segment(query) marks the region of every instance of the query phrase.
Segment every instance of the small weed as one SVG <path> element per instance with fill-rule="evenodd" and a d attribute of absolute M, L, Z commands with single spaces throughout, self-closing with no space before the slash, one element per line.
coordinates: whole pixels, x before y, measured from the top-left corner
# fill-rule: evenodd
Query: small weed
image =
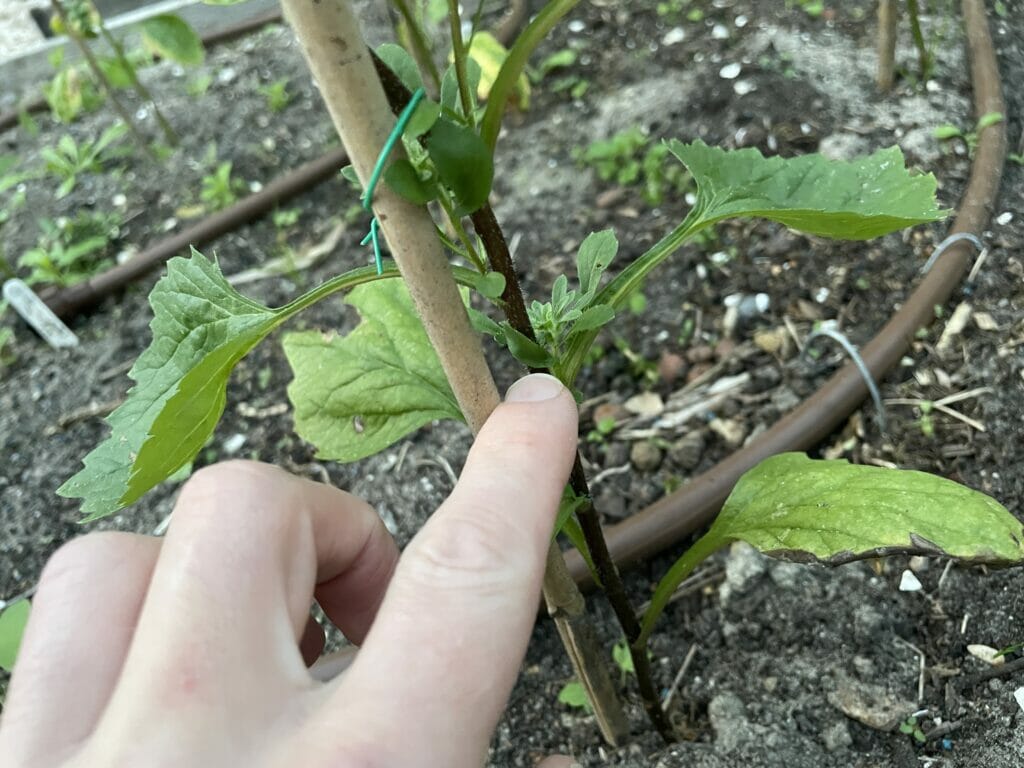
<path fill-rule="evenodd" d="M 607 417 L 599 420 L 595 425 L 595 428 L 588 433 L 587 438 L 588 442 L 595 443 L 604 443 L 608 436 L 612 434 L 616 427 L 616 420 L 612 417 Z"/>
<path fill-rule="evenodd" d="M 292 96 L 287 90 L 288 80 L 283 78 L 266 85 L 259 88 L 259 92 L 265 97 L 268 109 L 274 113 L 282 112 L 292 100 Z"/>
<path fill-rule="evenodd" d="M 593 168 L 601 180 L 610 181 L 623 187 L 640 186 L 644 200 L 652 205 L 659 205 L 667 194 L 671 193 L 682 196 L 690 186 L 691 177 L 680 164 L 666 162 L 670 153 L 667 145 L 652 142 L 639 128 L 635 127 L 619 133 L 606 140 L 593 142 L 584 148 L 577 148 L 573 153 L 574 158 L 582 165 Z"/>
<path fill-rule="evenodd" d="M 593 711 L 585 690 L 582 684 L 577 680 L 572 680 L 563 686 L 558 695 L 558 701 L 570 707 L 581 709 L 588 714 Z"/>
<path fill-rule="evenodd" d="M 0 368 L 15 361 L 15 357 L 10 347 L 15 338 L 13 330 L 8 327 L 0 327 Z"/>
<path fill-rule="evenodd" d="M 74 219 L 39 220 L 41 234 L 36 246 L 22 254 L 17 264 L 20 268 L 32 270 L 26 280 L 28 284 L 46 283 L 66 287 L 86 280 L 109 266 L 112 260 L 103 257 L 107 247 L 119 234 L 117 218 L 113 215 L 95 214 L 81 214 Z"/>
<path fill-rule="evenodd" d="M 819 0 L 786 0 L 786 8 L 799 7 L 809 18 L 816 19 L 821 17 L 824 11 L 824 3 Z"/>
<path fill-rule="evenodd" d="M 241 180 L 232 177 L 232 161 L 226 161 L 218 164 L 213 172 L 203 177 L 200 198 L 210 210 L 220 210 L 234 204 L 238 198 L 238 193 L 244 190 L 245 186 Z"/>
<path fill-rule="evenodd" d="M 272 221 L 276 229 L 281 230 L 294 226 L 298 221 L 301 214 L 301 209 L 297 208 L 291 208 L 289 209 L 275 209 L 272 215 Z"/>
<path fill-rule="evenodd" d="M 88 141 L 78 144 L 70 134 L 63 134 L 55 147 L 44 147 L 40 153 L 45 162 L 45 171 L 62 180 L 55 196 L 59 199 L 64 197 L 72 191 L 76 185 L 79 176 L 85 173 L 102 173 L 106 162 L 115 155 L 107 149 L 126 134 L 128 129 L 123 123 L 116 123 L 103 132 L 97 142 Z"/>
<path fill-rule="evenodd" d="M 981 116 L 973 130 L 965 131 L 953 124 L 944 124 L 935 128 L 933 132 L 934 137 L 941 141 L 962 140 L 968 149 L 969 154 L 973 154 L 977 144 L 980 132 L 986 128 L 1004 121 L 1004 114 L 996 112 L 991 112 Z"/>
<path fill-rule="evenodd" d="M 912 736 L 918 744 L 923 744 L 928 740 L 920 726 L 916 715 L 912 715 L 899 725 L 899 732 Z"/>
<path fill-rule="evenodd" d="M 103 95 L 94 82 L 88 75 L 75 66 L 63 66 L 64 56 L 64 48 L 57 48 L 50 55 L 50 62 L 57 71 L 44 88 L 44 96 L 55 120 L 66 124 L 72 122 L 81 114 L 95 110 L 103 103 Z"/>
<path fill-rule="evenodd" d="M 577 63 L 578 57 L 577 51 L 571 48 L 563 48 L 550 55 L 542 61 L 538 67 L 530 72 L 530 78 L 536 84 L 553 72 L 565 70 Z M 564 72 L 550 82 L 550 90 L 555 93 L 567 93 L 574 100 L 581 99 L 590 87 L 590 82 L 579 74 L 570 72 Z"/>
<path fill-rule="evenodd" d="M 189 81 L 186 85 L 186 91 L 191 97 L 198 98 L 206 94 L 213 82 L 214 78 L 208 73 L 201 73 Z"/>

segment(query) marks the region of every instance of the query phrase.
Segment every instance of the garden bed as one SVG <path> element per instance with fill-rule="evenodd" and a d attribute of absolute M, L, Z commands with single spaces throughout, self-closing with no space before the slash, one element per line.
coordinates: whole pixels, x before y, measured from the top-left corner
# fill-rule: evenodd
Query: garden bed
<path fill-rule="evenodd" d="M 550 751 L 573 752 L 584 765 L 888 766 L 893 765 L 1019 766 L 1024 760 L 1017 678 L 993 679 L 951 698 L 945 684 L 986 668 L 965 646 L 1020 643 L 1023 576 L 914 561 L 922 591 L 898 591 L 907 559 L 829 569 L 776 563 L 737 549 L 706 564 L 706 585 L 670 606 L 651 642 L 657 683 L 668 689 L 691 646 L 697 645 L 687 675 L 674 695 L 673 715 L 695 738 L 665 751 L 633 702 L 634 742 L 616 751 L 601 748 L 592 718 L 557 701 L 570 670 L 551 625 L 541 621 L 491 755 L 495 766 L 526 766 Z M 582 3 L 536 57 L 577 48 L 577 62 L 538 83 L 529 110 L 512 118 L 499 144 L 494 208 L 515 249 L 527 296 L 540 296 L 570 266 L 579 241 L 593 229 L 615 228 L 623 261 L 642 252 L 683 215 L 686 203 L 671 196 L 652 209 L 639 188 L 600 181 L 574 159 L 574 150 L 638 126 L 653 138 L 674 137 L 792 154 L 819 149 L 841 157 L 900 142 L 913 166 L 936 173 L 942 205 L 956 206 L 971 163 L 962 144 L 936 142 L 935 126 L 973 124 L 962 34 L 956 17 L 927 29 L 944 35 L 936 73 L 925 88 L 904 81 L 885 99 L 873 93 L 873 3 L 840 3 L 820 17 L 775 3 L 740 0 L 706 7 L 703 20 L 688 20 L 689 7 Z M 909 292 L 944 226 L 922 227 L 865 244 L 828 242 L 797 236 L 771 223 L 726 223 L 713 240 L 681 250 L 648 285 L 617 340 L 608 334 L 580 380 L 587 403 L 582 431 L 598 508 L 612 522 L 638 510 L 722 458 L 812 392 L 837 365 L 826 342 L 820 361 L 801 361 L 796 348 L 817 320 L 836 319 L 855 345 L 870 339 Z M 111 252 L 148 245 L 198 212 L 207 147 L 247 185 L 261 184 L 335 145 L 333 130 L 288 29 L 276 27 L 212 52 L 201 69 L 187 71 L 164 63 L 144 75 L 184 142 L 161 166 L 134 157 L 111 160 L 106 174 L 82 176 L 69 196 L 55 201 L 53 178 L 26 182 L 26 203 L 3 228 L 5 252 L 12 259 L 37 243 L 37 218 L 114 211 L 123 222 Z M 951 406 L 970 421 L 904 404 L 890 405 L 885 433 L 867 406 L 821 448 L 825 456 L 933 471 L 989 493 L 1021 517 L 1024 488 L 1020 414 L 1024 410 L 1023 169 L 1010 162 L 988 241 L 989 256 L 970 289 L 958 292 L 882 386 L 883 398 L 928 401 L 985 388 Z M 52 493 L 106 432 L 98 414 L 125 394 L 127 367 L 149 341 L 147 293 L 155 276 L 71 323 L 82 346 L 55 353 L 18 325 L 13 361 L 0 370 L 0 597 L 8 598 L 33 585 L 46 558 L 61 543 L 81 531 L 76 505 Z M 293 433 L 285 391 L 291 375 L 276 339 L 246 357 L 232 377 L 225 417 L 195 466 L 234 456 L 262 459 L 343 487 L 373 502 L 403 544 L 450 489 L 471 440 L 465 428 L 440 423 L 355 466 L 323 465 Z M 257 300 L 276 306 L 336 273 L 367 262 L 356 194 L 339 178 L 284 206 L 291 215 L 254 223 L 206 247 L 229 276 L 290 253 L 297 262 L 310 247 L 341 234 L 319 263 L 241 288 Z M 644 423 L 629 424 L 627 400 L 650 391 L 675 408 L 672 393 L 728 380 L 735 385 L 676 431 L 637 437 Z M 856 707 L 876 712 L 889 698 L 934 716 L 960 725 L 922 748 L 908 735 L 869 727 L 848 716 Z M 102 109 L 66 128 L 41 118 L 39 136 L 9 130 L 0 140 L 29 167 L 67 130 L 80 141 L 97 137 L 113 118 Z M 1024 18 L 1017 3 L 1006 16 L 990 15 L 1005 84 L 1024 78 Z M 168 483 L 128 510 L 89 527 L 152 531 L 170 512 L 177 486 Z M 312 327 L 351 329 L 359 318 L 336 298 L 318 305 L 297 322 Z M 935 350 L 952 311 L 964 300 L 973 304 L 972 320 L 939 352 Z M 630 574 L 634 594 L 646 595 L 671 561 L 667 556 Z M 1009 134 L 1016 153 L 1024 95 L 1007 86 Z M 283 79 L 292 100 L 276 113 L 258 88 Z M 506 386 L 521 372 L 494 353 L 495 376 Z M 617 639 L 609 610 L 593 599 L 608 645 Z M 769 298 L 738 315 L 728 305 L 760 292 Z M 919 652 L 925 657 L 924 697 L 918 702 Z M 913 68 L 914 52 L 901 47 L 899 61 Z M 383 20 L 375 19 L 369 34 L 383 40 Z"/>

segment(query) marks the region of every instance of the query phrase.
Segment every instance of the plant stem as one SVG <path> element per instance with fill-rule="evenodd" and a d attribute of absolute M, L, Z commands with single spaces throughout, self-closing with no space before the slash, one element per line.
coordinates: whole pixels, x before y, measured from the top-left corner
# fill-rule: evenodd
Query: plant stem
<path fill-rule="evenodd" d="M 101 17 L 98 27 L 101 34 L 111 48 L 141 99 L 151 104 L 154 114 L 169 145 L 173 147 L 178 146 L 179 138 L 161 111 L 148 87 L 143 84 L 139 78 L 136 70 L 125 54 L 124 48 L 116 37 L 109 32 Z"/>
<path fill-rule="evenodd" d="M 475 124 L 475 118 L 473 114 L 473 100 L 470 93 L 466 59 L 467 59 L 467 52 L 463 43 L 461 28 L 461 21 L 458 8 L 458 0 L 448 0 L 449 13 L 448 14 L 455 70 L 460 98 L 464 114 L 470 127 Z"/>
<path fill-rule="evenodd" d="M 455 215 L 454 207 L 445 190 L 441 190 L 437 200 L 445 213 L 457 237 L 466 251 L 466 255 L 470 262 L 482 273 L 486 272 L 486 266 L 469 237 L 459 217 Z"/>
<path fill-rule="evenodd" d="M 138 144 L 151 158 L 156 159 L 155 154 L 145 138 L 141 133 L 127 110 L 118 98 L 113 87 L 103 72 L 89 46 L 73 26 L 63 5 L 61 0 L 51 0 L 51 6 L 64 25 L 65 33 L 79 49 L 91 71 L 103 88 L 119 116 L 123 120 Z"/>
<path fill-rule="evenodd" d="M 897 34 L 898 11 L 896 4 L 897 0 L 879 0 L 878 11 L 878 44 L 877 48 L 878 64 L 876 83 L 879 90 L 884 93 L 890 91 L 893 85 L 895 74 L 895 53 Z"/>
<path fill-rule="evenodd" d="M 480 338 L 472 329 L 446 257 L 426 207 L 413 205 L 382 184 L 375 194 L 373 208 L 389 246 L 462 411 L 475 434 L 499 402 L 497 390 L 483 355 Z M 283 0 L 283 10 L 294 31 L 359 178 L 365 184 L 395 122 L 348 0 Z M 544 579 L 544 596 L 578 676 L 597 698 L 599 719 L 604 737 L 613 745 L 629 729 L 610 680 L 607 664 L 602 658 L 585 616 L 583 599 L 567 571 L 562 554 L 553 546 L 549 551 Z"/>
<path fill-rule="evenodd" d="M 441 83 L 441 77 L 433 57 L 430 46 L 422 28 L 412 12 L 406 0 L 392 0 L 403 20 L 409 36 L 409 40 L 415 57 L 421 69 L 425 71 L 432 81 L 435 95 L 439 91 Z"/>
<path fill-rule="evenodd" d="M 674 731 L 663 710 L 654 684 L 646 648 L 646 638 L 641 637 L 641 626 L 627 593 L 620 574 L 609 552 L 601 527 L 599 516 L 593 504 L 579 452 L 577 452 L 569 484 L 576 496 L 588 499 L 576 513 L 602 586 L 624 633 L 630 650 L 642 700 L 651 723 L 667 743 L 675 741 Z M 470 216 L 484 245 L 494 270 L 504 275 L 506 284 L 502 299 L 506 317 L 511 326 L 531 340 L 537 340 L 525 306 L 525 302 L 511 256 L 499 224 L 488 202 Z"/>
<path fill-rule="evenodd" d="M 918 0 L 907 0 L 907 6 L 911 32 L 916 48 L 918 49 L 920 77 L 923 82 L 930 76 L 931 66 L 931 57 L 927 49 L 920 23 Z"/>

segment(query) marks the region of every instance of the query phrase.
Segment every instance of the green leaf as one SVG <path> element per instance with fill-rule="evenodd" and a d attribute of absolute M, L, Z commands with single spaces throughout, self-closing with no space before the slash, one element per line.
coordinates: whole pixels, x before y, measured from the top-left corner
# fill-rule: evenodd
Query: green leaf
<path fill-rule="evenodd" d="M 457 116 L 464 116 L 459 91 L 458 80 L 454 64 L 451 64 L 443 75 L 440 91 L 440 102 L 443 109 L 448 112 Z M 471 97 L 474 101 L 479 87 L 481 76 L 480 66 L 474 59 L 466 58 L 466 74 Z"/>
<path fill-rule="evenodd" d="M 414 59 L 402 46 L 392 43 L 382 43 L 375 51 L 379 58 L 395 73 L 410 92 L 414 92 L 423 86 L 422 79 L 417 65 Z"/>
<path fill-rule="evenodd" d="M 694 208 L 693 232 L 726 218 L 759 217 L 771 219 L 804 233 L 839 239 L 862 240 L 880 236 L 907 226 L 944 219 L 949 212 L 935 208 L 936 181 L 931 174 L 913 176 L 905 169 L 902 151 L 897 147 L 880 150 L 869 156 L 849 161 L 833 161 L 816 154 L 784 159 L 780 157 L 766 158 L 755 148 L 728 151 L 697 141 L 689 144 L 671 140 L 668 148 L 690 171 L 696 183 L 698 200 Z"/>
<path fill-rule="evenodd" d="M 978 120 L 976 129 L 980 132 L 982 130 L 993 125 L 999 124 L 1004 121 L 1004 114 L 997 112 L 992 112 L 982 115 Z"/>
<path fill-rule="evenodd" d="M 482 100 L 487 100 L 502 65 L 507 58 L 508 52 L 502 43 L 490 33 L 485 31 L 480 31 L 473 35 L 469 46 L 468 57 L 479 66 L 480 72 L 479 83 L 474 87 L 477 97 Z M 520 109 L 527 109 L 529 104 L 530 84 L 524 72 L 516 83 L 515 94 Z"/>
<path fill-rule="evenodd" d="M 742 476 L 709 531 L 680 558 L 658 584 L 642 624 L 642 637 L 648 637 L 656 620 L 676 588 L 705 557 L 734 541 L 743 540 L 770 556 L 801 562 L 820 562 L 835 565 L 866 558 L 898 554 L 915 554 L 949 557 L 968 563 L 1007 565 L 1024 562 L 1024 525 L 992 498 L 947 479 L 920 472 L 850 464 L 842 460 L 813 460 L 800 453 L 784 453 L 766 459 Z"/>
<path fill-rule="evenodd" d="M 565 486 L 556 517 L 555 525 L 552 537 L 556 537 L 562 530 L 568 521 L 575 515 L 576 511 L 588 503 L 589 499 L 584 496 L 577 496 L 570 485 Z"/>
<path fill-rule="evenodd" d="M 437 197 L 437 191 L 433 186 L 423 181 L 410 161 L 405 158 L 399 158 L 389 165 L 384 174 L 384 180 L 392 190 L 404 198 L 417 205 L 424 205 Z"/>
<path fill-rule="evenodd" d="M 571 516 L 564 521 L 561 532 L 565 535 L 580 554 L 587 566 L 594 583 L 599 589 L 603 589 L 603 585 L 587 544 L 581 525 L 575 517 Z"/>
<path fill-rule="evenodd" d="M 577 256 L 577 264 L 580 287 L 580 292 L 585 295 L 596 292 L 602 275 L 611 263 L 617 253 L 618 243 L 614 232 L 610 229 L 599 232 L 590 233 L 580 246 Z"/>
<path fill-rule="evenodd" d="M 574 324 L 571 331 L 573 333 L 597 329 L 602 327 L 613 320 L 615 316 L 614 310 L 609 306 L 604 304 L 589 307 L 583 312 L 581 316 Z"/>
<path fill-rule="evenodd" d="M 934 137 L 939 140 L 947 140 L 960 137 L 963 135 L 961 130 L 956 125 L 946 124 L 935 128 L 933 132 Z"/>
<path fill-rule="evenodd" d="M 620 641 L 613 646 L 612 656 L 614 661 L 621 671 L 625 674 L 631 673 L 635 674 L 635 669 L 633 659 L 626 641 Z"/>
<path fill-rule="evenodd" d="M 580 682 L 573 680 L 563 686 L 559 693 L 558 698 L 559 702 L 571 707 L 591 711 L 591 705 L 587 697 L 584 686 Z"/>
<path fill-rule="evenodd" d="M 484 296 L 492 300 L 500 299 L 506 287 L 506 278 L 500 273 L 491 271 L 483 275 L 478 285 L 478 291 Z"/>
<path fill-rule="evenodd" d="M 504 332 L 509 351 L 515 358 L 532 368 L 548 368 L 553 360 L 547 350 L 523 334 L 506 323 L 502 323 L 501 327 Z"/>
<path fill-rule="evenodd" d="M 495 321 L 483 313 L 471 307 L 467 306 L 467 311 L 472 326 L 477 332 L 489 335 L 500 344 L 505 345 L 505 330 Z"/>
<path fill-rule="evenodd" d="M 464 215 L 479 209 L 487 200 L 493 178 L 493 162 L 489 151 L 478 135 L 470 128 L 455 123 L 442 117 L 435 123 L 426 140 L 426 147 L 441 180 L 455 195 L 459 215 Z"/>
<path fill-rule="evenodd" d="M 10 672 L 14 666 L 24 631 L 28 621 L 30 610 L 30 604 L 28 600 L 23 599 L 7 605 L 0 614 L 0 668 Z"/>
<path fill-rule="evenodd" d="M 786 453 L 764 460 L 740 479 L 708 534 L 728 541 L 743 540 L 771 556 L 801 561 L 819 561 L 832 564 L 902 552 L 949 557 L 965 562 L 1004 565 L 1024 561 L 1024 526 L 993 498 L 949 480 L 922 472 L 850 464 L 845 461 L 812 460 L 800 453 Z"/>
<path fill-rule="evenodd" d="M 161 14 L 149 18 L 142 22 L 141 27 L 144 44 L 154 53 L 164 58 L 186 65 L 197 65 L 203 62 L 205 54 L 204 48 L 201 40 L 189 24 L 174 14 Z"/>
<path fill-rule="evenodd" d="M 59 495 L 83 499 L 82 511 L 88 521 L 108 514 L 130 504 L 192 460 L 209 438 L 224 407 L 227 380 L 235 364 L 282 322 L 311 304 L 336 291 L 365 281 L 378 279 L 374 266 L 352 271 L 331 280 L 280 309 L 271 310 L 242 296 L 227 283 L 216 264 L 194 250 L 191 258 L 172 258 L 167 272 L 149 295 L 154 317 L 150 325 L 154 340 L 138 359 L 128 376 L 136 383 L 123 403 L 107 419 L 112 434 L 84 458 L 84 468 L 58 488 Z M 393 267 L 381 276 L 396 276 Z"/>
<path fill-rule="evenodd" d="M 441 107 L 438 103 L 425 98 L 418 104 L 405 128 L 404 135 L 409 138 L 414 139 L 424 134 L 432 128 L 441 114 Z"/>
<path fill-rule="evenodd" d="M 362 323 L 345 337 L 314 331 L 288 334 L 284 340 L 284 349 L 295 376 L 287 391 L 295 409 L 296 432 L 317 447 L 320 458 L 351 462 L 378 452 L 434 419 L 463 419 L 440 364 L 412 304 L 405 285 L 400 281 L 386 281 L 355 288 L 346 299 L 362 315 Z"/>

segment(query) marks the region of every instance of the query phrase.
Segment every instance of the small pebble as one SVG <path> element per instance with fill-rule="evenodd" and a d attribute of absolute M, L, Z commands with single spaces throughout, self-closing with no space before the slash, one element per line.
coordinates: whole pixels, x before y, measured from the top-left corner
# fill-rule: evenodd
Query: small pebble
<path fill-rule="evenodd" d="M 725 65 L 720 69 L 719 74 L 722 79 L 733 80 L 739 76 L 742 70 L 742 66 L 736 62 Z"/>
<path fill-rule="evenodd" d="M 1013 214 L 1009 211 L 1005 211 L 999 215 L 996 219 L 996 223 L 1002 226 L 1009 224 L 1013 219 Z"/>
<path fill-rule="evenodd" d="M 905 592 L 914 592 L 919 591 L 923 588 L 921 583 L 911 570 L 903 570 L 899 585 L 899 590 Z"/>
<path fill-rule="evenodd" d="M 1000 666 L 1005 663 L 1005 656 L 998 655 L 998 650 L 992 647 L 982 644 L 968 644 L 967 649 L 968 653 L 978 659 L 992 666 Z"/>
<path fill-rule="evenodd" d="M 679 43 L 685 40 L 686 35 L 684 27 L 675 27 L 667 32 L 663 37 L 661 41 L 662 45 L 667 46 L 671 46 Z"/>
<path fill-rule="evenodd" d="M 639 441 L 633 444 L 630 453 L 630 461 L 636 469 L 642 472 L 650 472 L 655 470 L 660 466 L 662 459 L 662 452 L 653 442 L 645 441 Z"/>
<path fill-rule="evenodd" d="M 684 435 L 673 443 L 669 450 L 669 456 L 681 469 L 690 470 L 696 468 L 700 461 L 704 448 L 704 441 L 703 434 L 699 431 L 693 431 Z"/>

